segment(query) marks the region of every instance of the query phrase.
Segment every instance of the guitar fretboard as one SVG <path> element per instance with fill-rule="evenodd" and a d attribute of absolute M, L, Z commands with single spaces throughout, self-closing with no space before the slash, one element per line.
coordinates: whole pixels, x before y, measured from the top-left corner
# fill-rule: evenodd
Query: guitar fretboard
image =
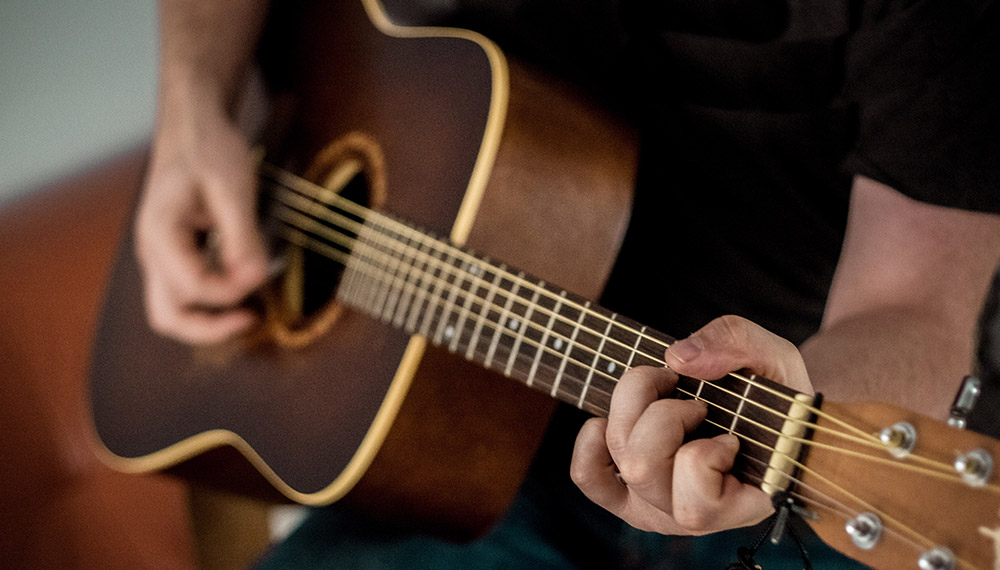
<path fill-rule="evenodd" d="M 285 235 L 298 244 L 343 261 L 345 267 L 337 295 L 338 301 L 409 333 L 424 336 L 429 342 L 595 415 L 607 416 L 613 389 L 624 372 L 637 365 L 664 366 L 663 353 L 674 339 L 542 280 L 453 245 L 388 216 L 352 206 L 350 211 L 317 216 L 313 210 L 330 206 L 297 195 L 284 201 L 296 205 L 297 212 L 278 216 L 286 225 Z M 681 376 L 673 396 L 706 401 L 709 411 L 701 436 L 730 431 L 748 442 L 742 445 L 742 462 L 733 469 L 757 481 L 763 475 L 796 392 L 766 379 L 733 375 L 709 382 Z M 326 222 L 319 227 L 294 221 L 298 216 Z"/>

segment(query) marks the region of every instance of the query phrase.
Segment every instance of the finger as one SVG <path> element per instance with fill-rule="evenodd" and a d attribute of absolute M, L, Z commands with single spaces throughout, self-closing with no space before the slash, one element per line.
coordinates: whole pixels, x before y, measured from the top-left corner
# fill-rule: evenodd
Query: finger
<path fill-rule="evenodd" d="M 654 507 L 668 513 L 672 511 L 673 483 L 675 466 L 675 454 L 682 444 L 686 435 L 697 427 L 705 418 L 708 408 L 702 401 L 665 399 L 652 402 L 631 429 L 625 449 L 611 454 L 630 490 Z"/>
<path fill-rule="evenodd" d="M 210 214 L 214 222 L 223 272 L 231 283 L 248 292 L 260 286 L 267 277 L 268 258 L 263 237 L 257 222 L 256 184 L 253 164 L 248 154 L 244 154 L 242 160 L 207 180 L 206 199 Z"/>
<path fill-rule="evenodd" d="M 606 420 L 601 418 L 593 418 L 583 425 L 574 447 L 570 473 L 572 479 L 586 496 L 592 501 L 638 529 L 666 534 L 691 534 L 662 510 L 651 505 L 640 495 L 632 490 L 620 476 L 605 443 Z"/>
<path fill-rule="evenodd" d="M 640 366 L 629 370 L 623 375 L 614 389 L 609 408 L 609 422 L 607 434 L 607 442 L 612 454 L 626 447 L 632 428 L 651 403 L 666 397 L 672 392 L 676 384 L 677 376 L 668 369 Z"/>
<path fill-rule="evenodd" d="M 771 379 L 782 382 L 798 390 L 809 393 L 813 392 L 801 355 L 793 344 L 748 320 L 734 316 L 724 316 L 714 320 L 685 339 L 674 342 L 665 352 L 665 360 L 668 366 L 679 374 L 707 380 L 718 379 L 733 371 L 746 368 Z"/>
<path fill-rule="evenodd" d="M 570 469 L 571 479 L 591 501 L 608 510 L 617 514 L 627 505 L 629 491 L 618 476 L 618 471 L 607 448 L 605 436 L 608 421 L 603 418 L 593 418 L 584 423 L 578 435 L 574 446 Z"/>
<path fill-rule="evenodd" d="M 258 317 L 252 310 L 240 308 L 224 311 L 207 311 L 186 307 L 170 295 L 169 289 L 163 286 L 163 279 L 147 278 L 145 299 L 146 311 L 151 329 L 160 334 L 186 343 L 202 345 L 218 343 L 240 334 L 256 323 Z"/>
<path fill-rule="evenodd" d="M 734 435 L 725 434 L 714 438 L 694 440 L 681 447 L 675 457 L 673 515 L 678 524 L 690 531 L 705 532 L 750 525 L 766 518 L 773 510 L 768 495 L 756 487 L 742 483 L 730 473 L 739 449 L 739 441 Z"/>

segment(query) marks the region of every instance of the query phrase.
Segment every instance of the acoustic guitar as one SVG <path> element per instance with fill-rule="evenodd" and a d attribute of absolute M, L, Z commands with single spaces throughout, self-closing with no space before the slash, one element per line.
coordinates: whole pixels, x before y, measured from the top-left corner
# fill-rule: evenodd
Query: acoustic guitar
<path fill-rule="evenodd" d="M 673 339 L 587 301 L 600 293 L 627 225 L 635 167 L 635 139 L 629 128 L 574 91 L 507 60 L 491 41 L 465 30 L 396 26 L 374 0 L 298 5 L 293 34 L 268 36 L 261 62 L 279 96 L 260 174 L 262 220 L 279 245 L 286 269 L 256 301 L 267 316 L 259 330 L 223 346 L 194 348 L 157 336 L 146 325 L 131 237 L 123 240 L 100 323 L 92 366 L 91 405 L 102 456 L 115 468 L 135 472 L 168 469 L 258 494 L 275 489 L 291 500 L 317 505 L 340 500 L 378 516 L 455 536 L 474 536 L 490 526 L 509 504 L 529 464 L 557 399 L 598 415 L 605 414 L 616 382 L 630 366 L 663 365 L 662 354 Z M 991 459 L 1000 449 L 996 441 L 890 405 L 825 403 L 760 377 L 736 372 L 715 383 L 682 377 L 674 395 L 708 403 L 705 433 L 732 432 L 742 440 L 736 475 L 790 501 L 827 543 L 874 568 L 1000 569 L 1000 490 Z"/>

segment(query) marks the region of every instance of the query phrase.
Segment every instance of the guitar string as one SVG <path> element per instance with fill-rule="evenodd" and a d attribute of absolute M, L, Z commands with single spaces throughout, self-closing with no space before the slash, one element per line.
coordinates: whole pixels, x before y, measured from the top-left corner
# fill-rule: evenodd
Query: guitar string
<path fill-rule="evenodd" d="M 954 473 L 950 465 L 925 458 L 918 456 L 913 456 L 916 461 L 921 461 L 931 465 L 935 466 L 943 471 Z M 855 441 L 863 441 L 867 444 L 880 449 L 885 449 L 885 445 L 883 443 L 873 436 L 869 436 L 863 440 L 859 440 L 855 439 Z M 766 388 L 753 381 L 752 378 L 748 379 L 735 373 L 732 375 L 739 378 L 745 382 L 757 385 L 762 388 Z M 753 404 L 772 413 L 778 414 L 779 413 L 766 407 L 755 401 L 748 400 Z M 812 425 L 793 418 L 793 421 L 802 425 Z M 432 280 L 440 280 L 440 278 L 436 276 L 431 272 L 429 275 Z M 343 247 L 351 248 L 351 244 L 340 242 Z M 372 250 L 381 255 L 389 255 L 376 249 Z M 445 285 L 449 286 L 453 286 L 455 284 L 448 283 L 446 278 L 444 281 Z M 662 361 L 657 361 L 659 360 L 646 355 L 647 357 L 652 359 L 662 364 Z M 527 324 L 530 326 L 536 324 L 529 321 Z M 349 237 L 339 234 L 343 238 L 350 239 Z M 774 394 L 776 395 L 785 396 L 779 392 L 778 392 Z M 616 360 L 605 357 L 610 361 L 613 362 Z M 582 347 L 586 350 L 590 350 L 589 347 Z M 434 261 L 440 261 L 434 258 L 430 258 Z M 295 223 L 290 220 L 285 220 L 291 223 Z M 584 362 L 578 364 L 585 366 Z M 735 396 L 742 397 L 736 394 L 733 394 Z M 323 227 L 329 230 L 326 226 L 321 226 Z M 430 264 L 425 262 L 425 266 Z M 316 221 L 310 218 L 308 218 L 312 221 Z M 440 282 L 437 287 L 440 288 Z M 619 365 L 624 363 L 618 362 Z M 326 211 L 324 207 L 324 209 L 320 211 Z M 512 301 L 512 298 L 507 300 Z M 425 275 L 428 275 L 426 272 L 425 270 Z M 721 389 L 717 386 L 714 387 Z M 396 258 L 390 258 L 394 260 Z M 846 438 L 846 434 L 843 434 Z M 854 439 L 853 437 L 848 439 Z M 545 310 L 544 307 L 541 309 Z M 839 432 L 833 432 L 836 433 L 841 433 Z M 299 214 L 304 216 L 304 214 Z M 613 378 L 610 379 L 614 380 Z"/>
<path fill-rule="evenodd" d="M 858 458 L 881 463 L 888 466 L 936 477 L 949 481 L 958 480 L 958 476 L 950 466 L 943 472 L 935 471 L 881 457 L 869 455 L 855 451 L 796 437 L 784 436 L 790 440 L 809 446 L 824 448 L 831 451 L 849 455 Z M 704 398 L 700 398 L 695 394 L 681 388 L 676 388 L 679 392 L 698 399 L 702 399 L 707 404 L 759 428 L 781 437 L 781 433 L 776 429 L 744 416 L 717 403 Z M 742 399 L 740 394 L 728 390 L 720 386 L 712 385 L 717 389 L 727 393 L 734 397 Z M 774 415 L 789 419 L 776 410 L 757 404 L 764 410 Z M 309 240 L 308 236 L 300 234 L 299 245 L 316 246 L 321 244 L 303 242 L 302 240 Z M 551 351 L 545 346 L 539 345 L 529 338 L 524 338 L 530 343 L 534 344 L 537 348 Z M 342 261 L 346 253 L 336 250 L 329 255 L 337 255 Z M 720 427 L 725 431 L 733 431 L 713 422 L 708 422 Z M 847 435 L 834 431 L 830 431 L 834 435 L 843 437 Z M 432 299 L 428 302 L 440 302 L 440 299 Z M 608 395 L 606 391 L 597 388 L 596 390 Z M 858 444 L 866 444 L 869 442 L 861 440 Z M 583 383 L 578 379 L 570 377 L 570 379 Z M 616 380 L 612 377 L 607 377 L 611 382 Z M 945 465 L 942 463 L 931 463 L 935 465 Z M 825 426 L 812 426 L 820 429 Z M 801 422 L 805 425 L 812 425 L 806 422 Z M 998 489 L 991 488 L 995 493 Z M 580 366 L 586 366 L 583 362 Z M 885 449 L 878 446 L 880 450 Z M 562 353 L 552 353 L 558 355 Z M 572 392 L 567 392 L 572 396 Z"/>
<path fill-rule="evenodd" d="M 381 220 L 383 227 L 394 226 L 400 235 L 407 234 L 418 242 L 430 243 L 435 250 L 440 246 L 450 250 L 450 254 L 478 264 L 483 261 L 458 248 L 430 237 L 403 223 L 359 205 L 276 166 L 264 163 L 261 168 L 280 187 L 286 190 L 293 190 L 302 194 L 324 208 L 328 205 L 334 205 L 364 220 L 375 219 Z M 818 408 L 800 403 L 792 397 L 761 384 L 752 379 L 740 378 L 744 381 L 789 402 L 802 406 L 816 416 L 833 422 L 863 438 L 881 443 L 877 437 L 841 419 L 830 415 Z M 607 318 L 569 299 L 567 304 L 606 322 Z M 640 336 L 650 340 L 664 349 L 669 348 L 669 343 L 665 343 L 640 331 Z M 509 275 L 510 280 L 535 289 L 535 285 L 513 275 Z M 541 288 L 541 292 L 553 299 L 553 293 Z M 614 338 L 610 340 L 628 349 Z M 326 195 L 327 202 L 320 198 L 320 194 Z M 591 329 L 593 334 L 599 334 Z M 646 354 L 650 358 L 656 358 Z"/>
<path fill-rule="evenodd" d="M 882 442 L 872 438 L 861 439 L 852 437 L 848 434 L 844 434 L 835 430 L 829 430 L 823 426 L 818 426 L 798 419 L 785 417 L 785 419 L 789 419 L 800 425 L 817 428 L 839 434 L 843 438 L 879 449 L 884 450 L 885 446 Z M 342 247 L 351 248 L 352 244 L 345 241 L 353 239 L 343 234 L 337 234 L 330 228 L 321 224 L 319 228 L 327 230 L 325 237 L 339 243 Z M 717 385 L 713 384 L 712 386 L 742 400 L 748 401 L 752 404 L 772 414 L 780 415 L 780 413 L 758 402 L 751 400 L 747 400 L 741 395 L 728 390 Z M 954 473 L 950 465 L 919 456 L 914 456 L 915 461 L 931 465 L 945 472 Z M 440 290 L 441 286 L 441 278 L 430 274 L 431 280 L 437 280 L 436 290 Z M 305 218 L 309 222 L 318 222 L 314 219 L 297 211 L 294 214 Z M 388 254 L 377 249 L 372 249 L 372 254 L 388 257 Z M 753 381 L 735 373 L 732 375 L 749 383 Z M 292 224 L 296 224 L 297 222 L 286 217 L 285 222 Z M 627 369 L 627 364 L 615 360 L 617 359 L 608 358 L 609 361 L 624 364 Z M 526 322 L 526 326 L 537 326 L 530 320 Z M 662 360 L 652 358 L 647 356 L 647 357 L 662 365 Z M 455 284 L 449 283 L 445 278 L 444 283 L 447 287 Z M 582 366 L 587 366 L 582 362 L 576 361 L 576 363 Z M 530 344 L 536 344 L 529 338 L 528 340 Z M 589 347 L 583 346 L 584 350 L 589 350 Z M 613 377 L 608 376 L 609 379 L 614 380 Z M 353 247 L 358 247 L 356 242 Z M 602 371 L 597 373 L 604 375 Z M 395 260 L 395 258 L 390 257 L 390 259 Z M 498 328 L 498 332 L 502 329 Z M 503 334 L 507 334 L 505 330 Z"/>

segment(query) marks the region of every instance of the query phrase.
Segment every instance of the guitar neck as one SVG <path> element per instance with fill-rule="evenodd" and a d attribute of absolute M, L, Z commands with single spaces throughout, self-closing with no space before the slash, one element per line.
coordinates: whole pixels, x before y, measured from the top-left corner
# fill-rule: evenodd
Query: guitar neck
<path fill-rule="evenodd" d="M 485 368 L 493 370 L 559 400 L 601 417 L 608 414 L 613 389 L 626 370 L 639 365 L 664 367 L 663 353 L 674 339 L 526 273 L 473 253 L 382 213 L 372 211 L 345 200 L 323 205 L 287 189 L 302 182 L 290 179 L 279 201 L 294 206 L 298 214 L 279 213 L 285 239 L 340 261 L 345 265 L 337 295 L 339 302 L 427 340 Z M 708 404 L 708 415 L 700 435 L 734 433 L 752 444 L 744 445 L 735 471 L 754 481 L 761 482 L 797 392 L 767 379 L 734 374 L 711 382 L 681 376 L 673 397 L 703 400 Z M 323 208 L 327 224 L 319 230 L 295 218 L 315 208 Z"/>

